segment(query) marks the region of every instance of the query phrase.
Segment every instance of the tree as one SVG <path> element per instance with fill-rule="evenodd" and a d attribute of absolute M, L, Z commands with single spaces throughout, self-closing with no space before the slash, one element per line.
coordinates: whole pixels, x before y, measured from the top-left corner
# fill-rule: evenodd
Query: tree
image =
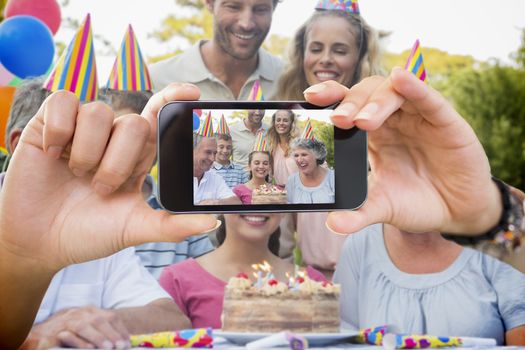
<path fill-rule="evenodd" d="M 481 141 L 489 158 L 493 174 L 512 185 L 521 188 L 525 188 L 525 70 L 495 64 L 497 65 L 477 69 L 467 70 L 452 76 L 448 83 L 447 95 L 451 97 L 457 109 L 473 127 Z"/>

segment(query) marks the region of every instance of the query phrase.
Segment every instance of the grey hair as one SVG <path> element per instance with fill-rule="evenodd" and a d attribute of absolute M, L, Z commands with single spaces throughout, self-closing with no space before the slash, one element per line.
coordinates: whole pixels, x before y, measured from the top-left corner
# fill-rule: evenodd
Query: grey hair
<path fill-rule="evenodd" d="M 311 151 L 314 155 L 316 159 L 318 166 L 324 163 L 326 159 L 327 155 L 327 151 L 326 147 L 324 143 L 316 139 L 315 140 L 299 138 L 292 141 L 291 146 L 292 149 L 301 148 Z"/>
<path fill-rule="evenodd" d="M 114 111 L 118 111 L 124 109 L 131 109 L 135 113 L 140 114 L 145 107 L 152 94 L 150 91 L 123 91 L 106 88 L 99 89 L 99 100 L 102 100 L 111 106 Z"/>
<path fill-rule="evenodd" d="M 23 129 L 37 112 L 43 102 L 51 93 L 51 92 L 44 88 L 43 85 L 45 77 L 38 77 L 36 78 L 26 79 L 17 87 L 10 110 L 5 132 L 5 143 L 10 154 L 13 150 L 10 149 L 9 140 L 12 130 L 17 129 Z"/>
<path fill-rule="evenodd" d="M 194 132 L 193 135 L 193 149 L 195 150 L 202 141 L 203 139 L 210 138 L 216 139 L 216 137 L 214 136 L 208 137 L 210 136 L 203 136 L 198 134 Z"/>

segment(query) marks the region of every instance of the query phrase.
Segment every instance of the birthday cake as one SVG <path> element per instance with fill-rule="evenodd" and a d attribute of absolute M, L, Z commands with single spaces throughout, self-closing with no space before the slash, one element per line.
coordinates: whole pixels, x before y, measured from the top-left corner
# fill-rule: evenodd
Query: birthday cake
<path fill-rule="evenodd" d="M 234 332 L 276 332 L 287 330 L 294 332 L 307 333 L 317 332 L 322 333 L 332 333 L 339 332 L 339 302 L 340 286 L 327 282 L 317 282 L 307 277 L 299 277 L 295 283 L 285 284 L 273 278 L 267 278 L 253 284 L 246 275 L 240 274 L 236 277 L 231 278 L 225 288 L 222 319 L 222 330 Z"/>
<path fill-rule="evenodd" d="M 287 195 L 286 190 L 274 185 L 266 185 L 266 184 L 258 187 L 252 191 L 252 204 L 287 204 Z"/>

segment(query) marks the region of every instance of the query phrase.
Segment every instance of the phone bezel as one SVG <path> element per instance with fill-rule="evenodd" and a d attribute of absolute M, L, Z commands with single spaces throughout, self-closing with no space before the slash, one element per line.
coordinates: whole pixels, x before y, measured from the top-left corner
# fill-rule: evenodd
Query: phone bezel
<path fill-rule="evenodd" d="M 299 101 L 271 101 L 175 101 L 167 104 L 159 111 L 158 120 L 157 162 L 158 166 L 158 187 L 157 196 L 159 204 L 166 210 L 175 213 L 285 212 L 313 212 L 357 209 L 365 202 L 367 195 L 368 162 L 367 153 L 367 132 L 354 128 L 346 130 L 334 127 L 335 203 L 295 204 L 208 205 L 193 205 L 193 109 L 224 109 L 333 109 L 334 106 L 322 107 Z"/>

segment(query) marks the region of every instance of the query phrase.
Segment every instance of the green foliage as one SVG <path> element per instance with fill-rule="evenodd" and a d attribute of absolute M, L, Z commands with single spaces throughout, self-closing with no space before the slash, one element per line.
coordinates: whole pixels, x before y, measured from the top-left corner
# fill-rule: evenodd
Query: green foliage
<path fill-rule="evenodd" d="M 177 7 L 189 9 L 190 15 L 173 14 L 168 16 L 162 20 L 161 27 L 150 35 L 152 37 L 163 43 L 175 42 L 175 46 L 169 49 L 169 52 L 160 56 L 150 57 L 149 62 L 155 62 L 174 55 L 180 52 L 181 48 L 193 44 L 202 39 L 211 38 L 213 34 L 213 18 L 211 14 L 205 7 L 203 1 L 199 0 L 176 0 Z"/>
<path fill-rule="evenodd" d="M 513 58 L 519 66 L 523 69 L 525 69 L 525 28 L 522 29 L 521 43 L 520 47 L 517 51 L 513 56 Z"/>
<path fill-rule="evenodd" d="M 289 43 L 291 39 L 288 37 L 282 36 L 275 34 L 273 34 L 266 38 L 263 44 L 263 48 L 272 54 L 281 58 L 285 60 L 286 51 Z"/>
<path fill-rule="evenodd" d="M 1 23 L 4 19 L 3 13 L 4 11 L 5 5 L 6 7 L 7 0 L 0 0 L 0 21 Z"/>
<path fill-rule="evenodd" d="M 525 70 L 497 65 L 465 71 L 451 76 L 446 93 L 453 101 L 457 109 L 473 127 L 481 141 L 489 158 L 493 174 L 512 185 L 521 188 L 525 188 Z"/>

